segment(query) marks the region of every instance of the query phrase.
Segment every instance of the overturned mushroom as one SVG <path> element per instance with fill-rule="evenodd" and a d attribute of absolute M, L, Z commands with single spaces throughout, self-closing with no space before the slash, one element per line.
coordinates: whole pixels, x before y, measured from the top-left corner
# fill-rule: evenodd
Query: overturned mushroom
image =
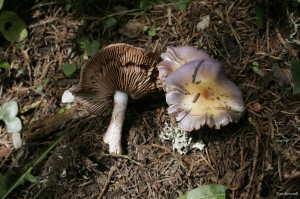
<path fill-rule="evenodd" d="M 197 49 L 196 47 L 190 46 L 184 46 L 176 47 L 170 46 L 169 48 L 168 46 L 166 52 L 161 54 L 161 58 L 164 59 L 157 65 L 159 72 L 159 78 L 163 81 L 168 75 L 169 74 L 174 71 L 181 66 L 186 63 L 197 59 L 210 59 L 210 57 L 207 53 L 202 50 Z"/>
<path fill-rule="evenodd" d="M 226 125 L 230 122 L 237 122 L 241 116 L 245 107 L 241 91 L 235 84 L 226 77 L 224 66 L 220 62 L 209 59 L 198 59 L 193 61 L 192 61 L 185 64 L 167 76 L 165 80 L 166 92 L 167 90 L 166 101 L 170 106 L 168 109 L 169 114 L 176 114 L 176 121 L 180 121 L 179 126 L 188 131 L 200 129 L 202 126 L 206 124 L 210 127 L 215 126 L 216 129 L 220 129 L 220 126 Z"/>
<path fill-rule="evenodd" d="M 126 110 L 129 97 L 135 100 L 143 97 L 152 92 L 156 89 L 156 81 L 158 72 L 154 66 L 159 60 L 159 56 L 155 53 L 147 52 L 143 49 L 126 44 L 119 44 L 109 45 L 101 50 L 88 60 L 81 71 L 80 81 L 78 85 L 72 87 L 70 90 L 75 96 L 76 100 L 83 104 L 89 112 L 99 116 L 107 116 L 112 113 L 110 124 L 104 136 L 104 142 L 108 143 L 110 153 L 122 154 L 121 139 L 121 134 Z"/>

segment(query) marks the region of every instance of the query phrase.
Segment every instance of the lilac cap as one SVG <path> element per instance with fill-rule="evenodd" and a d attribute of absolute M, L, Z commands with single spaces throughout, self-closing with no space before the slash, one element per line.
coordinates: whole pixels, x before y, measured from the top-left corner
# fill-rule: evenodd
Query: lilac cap
<path fill-rule="evenodd" d="M 165 80 L 165 88 L 167 92 L 166 97 L 166 101 L 170 106 L 167 113 L 176 115 L 176 120 L 180 122 L 179 126 L 188 131 L 200 129 L 205 124 L 211 127 L 215 126 L 216 129 L 220 129 L 220 126 L 224 126 L 231 122 L 238 122 L 245 108 L 245 106 L 241 91 L 237 85 L 227 78 L 223 64 L 217 61 L 209 59 L 196 59 L 198 60 L 191 61 L 183 65 L 175 71 L 168 75 Z"/>
<path fill-rule="evenodd" d="M 197 49 L 196 47 L 190 46 L 184 46 L 176 47 L 170 46 L 169 48 L 168 46 L 166 52 L 161 54 L 161 58 L 164 60 L 157 65 L 159 72 L 159 78 L 163 81 L 170 73 L 174 71 L 181 66 L 186 63 L 197 59 L 211 59 L 209 55 L 205 52 L 202 50 Z"/>

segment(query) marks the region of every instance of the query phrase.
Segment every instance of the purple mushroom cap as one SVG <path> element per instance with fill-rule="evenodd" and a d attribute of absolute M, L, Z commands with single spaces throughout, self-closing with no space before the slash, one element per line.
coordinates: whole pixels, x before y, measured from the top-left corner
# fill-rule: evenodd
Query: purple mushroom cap
<path fill-rule="evenodd" d="M 180 122 L 179 124 L 184 130 L 189 131 L 200 129 L 205 124 L 211 127 L 215 126 L 216 129 L 220 129 L 220 126 L 224 126 L 231 122 L 237 122 L 243 113 L 245 106 L 242 95 L 242 93 L 238 86 L 228 79 L 225 72 L 224 65 L 220 62 L 209 59 L 196 59 L 198 60 L 191 61 L 183 65 L 175 71 L 168 75 L 165 80 L 165 87 L 167 92 L 166 97 L 166 101 L 170 106 L 167 113 L 176 115 L 176 120 Z"/>
<path fill-rule="evenodd" d="M 168 46 L 166 52 L 161 54 L 161 58 L 164 60 L 157 64 L 157 66 L 159 71 L 159 78 L 163 81 L 170 73 L 174 71 L 181 66 L 186 63 L 197 59 L 211 59 L 209 55 L 205 52 L 202 50 L 197 49 L 196 47 L 190 46 L 184 46 L 176 47 L 170 46 L 169 48 Z"/>

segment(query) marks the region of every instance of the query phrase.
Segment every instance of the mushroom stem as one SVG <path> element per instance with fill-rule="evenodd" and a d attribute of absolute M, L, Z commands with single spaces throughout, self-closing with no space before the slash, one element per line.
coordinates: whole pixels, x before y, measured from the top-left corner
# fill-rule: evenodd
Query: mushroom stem
<path fill-rule="evenodd" d="M 121 154 L 122 152 L 121 140 L 122 134 L 122 129 L 125 117 L 126 110 L 128 102 L 128 94 L 125 92 L 120 91 L 116 91 L 114 95 L 114 106 L 111 118 L 110 123 L 106 132 L 103 139 L 105 143 L 109 144 L 109 151 L 110 153 Z"/>

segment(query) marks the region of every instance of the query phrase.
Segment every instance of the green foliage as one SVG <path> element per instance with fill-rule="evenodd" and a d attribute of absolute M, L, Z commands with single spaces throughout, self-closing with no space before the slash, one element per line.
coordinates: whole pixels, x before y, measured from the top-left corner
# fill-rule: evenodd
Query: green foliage
<path fill-rule="evenodd" d="M 293 88 L 293 94 L 300 94 L 300 61 L 298 60 L 292 60 L 291 63 L 291 69 L 293 84 L 294 85 Z"/>
<path fill-rule="evenodd" d="M 7 188 L 5 184 L 5 181 L 2 174 L 0 172 L 0 197 L 4 196 L 7 191 Z"/>
<path fill-rule="evenodd" d="M 146 26 L 143 28 L 144 32 L 147 32 L 149 36 L 154 37 L 155 37 L 157 33 L 156 34 L 156 30 L 155 27 L 151 26 L 153 27 Z"/>
<path fill-rule="evenodd" d="M 253 67 L 259 67 L 259 63 L 257 61 L 253 61 L 252 64 Z"/>
<path fill-rule="evenodd" d="M 142 12 L 145 12 L 149 10 L 150 8 L 151 10 L 152 5 L 158 2 L 155 0 L 150 1 L 146 0 L 138 0 L 136 3 L 137 6 L 134 7 L 138 9 Z"/>
<path fill-rule="evenodd" d="M 195 189 L 189 191 L 182 196 L 181 195 L 178 199 L 218 199 L 225 199 L 226 197 L 226 191 L 228 188 L 227 186 L 216 184 L 210 184 L 206 185 L 203 185 Z"/>
<path fill-rule="evenodd" d="M 94 55 L 99 49 L 100 45 L 100 42 L 96 40 L 91 40 L 90 42 L 89 38 L 85 37 L 82 37 L 77 39 L 77 43 L 78 43 L 81 49 L 85 50 L 86 54 L 87 56 L 89 56 L 84 58 L 86 59 L 90 56 Z"/>
<path fill-rule="evenodd" d="M 22 125 L 21 120 L 17 117 L 16 116 L 18 113 L 18 106 L 16 102 L 15 101 L 11 101 L 9 102 L 4 104 L 0 110 L 0 120 L 3 120 L 6 126 L 7 132 L 10 133 L 16 133 L 18 132 L 22 129 Z"/>
<path fill-rule="evenodd" d="M 46 85 L 50 83 L 50 78 L 45 78 L 44 83 Z"/>
<path fill-rule="evenodd" d="M 57 113 L 59 114 L 63 114 L 66 110 L 65 108 L 60 108 Z"/>
<path fill-rule="evenodd" d="M 4 2 L 4 0 L 0 0 L 0 11 L 2 9 Z"/>
<path fill-rule="evenodd" d="M 113 17 L 109 17 L 104 20 L 103 21 L 103 25 L 105 29 L 107 29 L 111 28 L 117 24 L 117 20 Z"/>
<path fill-rule="evenodd" d="M 0 191 L 0 195 L 1 199 L 3 199 L 7 198 L 12 191 L 20 185 L 24 183 L 26 181 L 28 181 L 32 183 L 36 183 L 37 181 L 37 179 L 31 174 L 33 170 L 38 164 L 44 160 L 52 149 L 60 143 L 63 138 L 63 136 L 62 136 L 56 141 L 44 152 L 32 163 L 26 167 L 23 171 L 21 175 L 14 183 L 9 189 L 5 189 L 6 186 L 5 185 L 4 180 L 2 176 L 2 174 L 0 174 L 0 184 L 1 186 Z M 2 188 L 3 186 L 3 190 Z"/>
<path fill-rule="evenodd" d="M 190 1 L 191 0 L 178 0 L 177 7 L 179 10 L 186 10 Z"/>
<path fill-rule="evenodd" d="M 62 67 L 62 69 L 65 75 L 68 76 L 72 75 L 77 69 L 76 64 L 74 63 L 64 63 Z"/>
<path fill-rule="evenodd" d="M 22 41 L 27 38 L 28 34 L 25 22 L 21 19 L 19 17 L 15 12 L 9 11 L 3 11 L 0 16 L 0 31 L 7 40 L 11 42 L 18 42 Z"/>
<path fill-rule="evenodd" d="M 113 27 L 117 24 L 117 20 L 113 17 L 109 17 L 107 18 L 102 21 L 103 26 L 104 30 L 103 28 L 103 33 L 101 34 L 104 34 L 107 30 L 112 28 Z"/>
<path fill-rule="evenodd" d="M 259 69 L 260 71 L 259 67 L 259 63 L 257 61 L 253 61 L 252 64 L 252 68 L 255 73 L 258 73 Z"/>
<path fill-rule="evenodd" d="M 0 61 L 0 68 L 7 69 L 11 68 L 10 67 L 10 64 L 8 62 L 1 60 Z"/>
<path fill-rule="evenodd" d="M 87 47 L 86 45 L 87 56 L 91 56 L 95 54 L 99 49 L 100 45 L 100 42 L 96 40 L 92 40 L 92 42 L 90 43 L 88 43 Z"/>
<path fill-rule="evenodd" d="M 43 94 L 43 90 L 44 91 L 47 84 L 49 84 L 50 80 L 49 78 L 45 78 L 44 82 L 40 84 L 37 85 L 35 89 L 35 92 L 41 94 Z"/>
<path fill-rule="evenodd" d="M 72 8 L 74 3 L 73 0 L 66 0 L 65 10 L 69 11 L 71 8 L 71 6 Z"/>
<path fill-rule="evenodd" d="M 262 29 L 264 24 L 264 9 L 263 11 L 262 7 L 258 6 L 255 8 L 256 24 L 258 28 L 258 29 Z"/>

